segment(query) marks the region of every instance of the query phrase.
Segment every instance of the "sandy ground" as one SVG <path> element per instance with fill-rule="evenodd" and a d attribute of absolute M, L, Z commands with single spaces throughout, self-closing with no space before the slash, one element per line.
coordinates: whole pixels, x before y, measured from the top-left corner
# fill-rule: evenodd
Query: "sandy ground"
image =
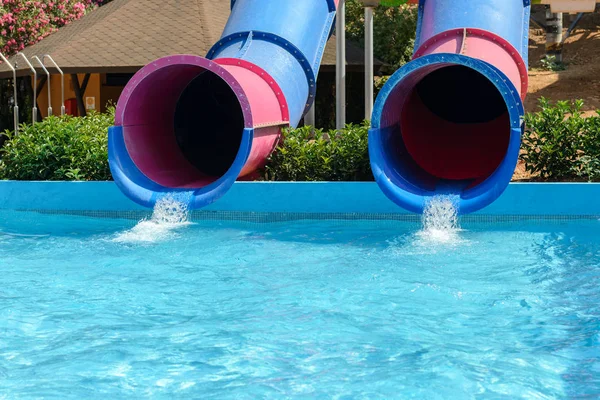
<path fill-rule="evenodd" d="M 545 33 L 534 25 L 530 31 L 529 50 L 530 63 L 529 86 L 528 96 L 525 103 L 526 111 L 533 112 L 537 110 L 539 97 L 546 97 L 552 101 L 578 99 L 584 99 L 584 109 L 587 115 L 594 115 L 596 110 L 600 110 L 600 13 L 586 15 L 577 28 L 567 40 L 563 52 L 563 60 L 567 67 L 566 71 L 554 72 L 542 70 L 540 61 L 545 53 Z M 529 177 L 520 161 L 515 174 L 513 180 L 525 180 Z"/>
<path fill-rule="evenodd" d="M 585 103 L 585 110 L 592 111 L 600 109 L 600 14 L 588 14 L 581 22 L 579 26 L 571 36 L 566 41 L 563 52 L 564 61 L 567 66 L 567 70 L 558 72 L 543 71 L 540 62 L 545 53 L 545 33 L 540 29 L 531 29 L 529 50 L 530 64 L 530 76 L 528 97 L 526 103 L 526 111 L 535 111 L 538 99 L 543 96 L 553 100 L 576 99 L 583 99 Z"/>

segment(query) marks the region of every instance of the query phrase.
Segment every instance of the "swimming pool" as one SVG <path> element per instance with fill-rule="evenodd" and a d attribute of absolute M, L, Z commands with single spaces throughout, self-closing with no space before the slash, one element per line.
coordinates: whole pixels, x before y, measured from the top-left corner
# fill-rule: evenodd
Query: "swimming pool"
<path fill-rule="evenodd" d="M 600 222 L 595 219 L 465 219 L 462 230 L 437 239 L 422 230 L 416 218 L 335 220 L 300 220 L 239 218 L 163 223 L 130 219 L 0 211 L 0 398 L 286 398 L 567 398 L 600 395 Z"/>

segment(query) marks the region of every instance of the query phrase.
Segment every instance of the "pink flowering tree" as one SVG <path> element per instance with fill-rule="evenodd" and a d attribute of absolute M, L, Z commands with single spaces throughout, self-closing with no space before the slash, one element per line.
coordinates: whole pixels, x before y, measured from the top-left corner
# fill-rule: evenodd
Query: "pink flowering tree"
<path fill-rule="evenodd" d="M 39 41 L 54 31 L 72 21 L 81 18 L 90 9 L 103 2 L 98 0 L 0 0 L 0 51 L 6 55 L 11 55 Z"/>

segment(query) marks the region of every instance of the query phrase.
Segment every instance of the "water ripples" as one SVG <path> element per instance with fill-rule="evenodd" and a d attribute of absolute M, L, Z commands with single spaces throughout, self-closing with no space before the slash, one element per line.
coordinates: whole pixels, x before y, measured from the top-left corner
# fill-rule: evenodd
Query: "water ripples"
<path fill-rule="evenodd" d="M 166 236 L 155 235 L 151 241 L 114 241 L 119 232 L 128 232 L 123 221 L 105 221 L 98 227 L 93 219 L 78 219 L 60 224 L 70 232 L 36 239 L 16 237 L 3 241 L 0 250 L 0 392 L 12 398 L 244 398 L 337 397 L 362 398 L 556 398 L 595 397 L 600 391 L 600 239 L 598 223 L 575 221 L 558 224 L 472 226 L 456 232 L 459 242 L 433 244 L 422 239 L 417 225 L 363 221 L 343 225 L 317 221 L 255 225 L 229 222 L 188 224 L 185 220 L 168 221 L 179 226 Z M 73 232 L 76 225 L 85 226 L 89 233 Z"/>

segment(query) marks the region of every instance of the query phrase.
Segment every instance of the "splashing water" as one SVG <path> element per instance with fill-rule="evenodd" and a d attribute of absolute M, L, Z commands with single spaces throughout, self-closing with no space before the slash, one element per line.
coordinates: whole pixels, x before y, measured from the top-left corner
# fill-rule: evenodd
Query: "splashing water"
<path fill-rule="evenodd" d="M 190 224 L 189 218 L 188 199 L 184 196 L 173 194 L 169 194 L 159 199 L 155 205 L 151 219 L 144 219 L 131 229 L 118 234 L 112 241 L 122 243 L 152 243 L 169 239 L 175 235 L 175 231 Z"/>
<path fill-rule="evenodd" d="M 427 203 L 422 216 L 422 229 L 417 235 L 422 239 L 431 242 L 454 244 L 460 241 L 459 235 L 460 227 L 456 202 L 454 196 L 435 196 Z"/>
<path fill-rule="evenodd" d="M 189 214 L 188 203 L 185 198 L 173 195 L 167 195 L 156 202 L 151 220 L 160 224 L 184 224 L 188 222 L 189 218 Z"/>

